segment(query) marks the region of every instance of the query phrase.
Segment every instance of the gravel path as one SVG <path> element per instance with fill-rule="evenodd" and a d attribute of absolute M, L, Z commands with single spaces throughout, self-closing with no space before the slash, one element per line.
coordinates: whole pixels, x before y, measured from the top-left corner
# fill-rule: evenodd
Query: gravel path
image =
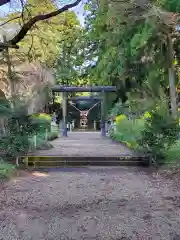
<path fill-rule="evenodd" d="M 36 173 L 13 180 L 7 184 L 0 194 L 0 240 L 82 240 L 102 240 L 161 240 L 180 240 L 180 202 L 178 196 L 178 192 L 174 190 L 170 182 L 155 174 L 150 174 L 141 169 L 135 168 L 92 168 L 73 169 L 66 169 L 40 174 Z"/>
<path fill-rule="evenodd" d="M 124 155 L 134 155 L 134 152 L 123 145 L 122 144 L 118 144 L 107 138 L 103 137 L 101 137 L 100 132 L 68 132 L 68 137 L 61 137 L 51 142 L 53 148 L 46 150 L 41 150 L 29 155 L 44 156 L 42 155 L 49 156 L 79 156 L 81 157 L 86 156 L 84 157 L 93 156 L 98 157 L 98 156 L 102 157 L 106 157 L 110 156 L 111 157 L 115 156 L 118 157 Z"/>

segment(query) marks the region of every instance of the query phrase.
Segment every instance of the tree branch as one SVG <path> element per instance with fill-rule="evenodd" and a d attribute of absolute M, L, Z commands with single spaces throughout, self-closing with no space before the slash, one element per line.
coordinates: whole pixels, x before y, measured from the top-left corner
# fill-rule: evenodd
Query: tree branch
<path fill-rule="evenodd" d="M 78 5 L 81 1 L 82 0 L 76 0 L 74 3 L 68 4 L 61 8 L 57 10 L 50 13 L 39 15 L 36 16 L 32 18 L 26 23 L 23 25 L 21 29 L 13 39 L 9 41 L 10 44 L 15 45 L 19 42 L 26 36 L 27 32 L 31 29 L 33 25 L 39 21 L 40 21 L 54 17 L 68 10 L 69 9 L 74 7 Z"/>
<path fill-rule="evenodd" d="M 7 48 L 11 48 L 20 49 L 18 48 L 20 47 L 15 44 L 8 43 L 4 43 L 0 42 L 0 51 Z"/>
<path fill-rule="evenodd" d="M 21 14 L 20 16 L 17 16 L 4 22 L 1 24 L 0 23 L 0 27 L 1 27 L 8 23 L 17 19 L 21 18 Z"/>

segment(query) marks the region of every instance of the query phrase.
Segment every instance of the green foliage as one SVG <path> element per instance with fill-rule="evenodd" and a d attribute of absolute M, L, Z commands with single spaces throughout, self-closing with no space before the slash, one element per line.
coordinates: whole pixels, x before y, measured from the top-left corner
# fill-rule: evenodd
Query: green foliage
<path fill-rule="evenodd" d="M 10 50 L 16 65 L 18 60 L 20 62 L 37 60 L 40 62 L 45 64 L 49 67 L 54 67 L 56 63 L 57 58 L 59 54 L 62 50 L 63 41 L 67 40 L 68 36 L 70 37 L 74 31 L 75 31 L 79 24 L 76 14 L 72 11 L 67 11 L 55 17 L 42 21 L 37 22 L 35 26 L 31 29 L 23 40 L 19 43 L 20 47 L 17 51 L 12 49 Z M 57 6 L 55 2 L 50 0 L 40 1 L 29 0 L 25 2 L 23 10 L 23 14 L 17 9 L 11 13 L 1 19 L 2 22 L 5 22 L 11 19 L 15 19 L 9 22 L 11 23 L 4 26 L 6 32 L 8 32 L 12 27 L 17 26 L 17 28 L 22 25 L 33 17 L 42 14 L 46 14 L 51 12 L 57 9 Z M 15 17 L 20 16 L 19 19 Z"/>
<path fill-rule="evenodd" d="M 170 12 L 179 13 L 180 11 L 180 4 L 179 0 L 162 0 L 157 2 L 167 10 Z"/>
<path fill-rule="evenodd" d="M 81 51 L 81 43 L 82 29 L 78 26 L 74 26 L 74 29 L 68 33 L 60 44 L 61 48 L 57 59 L 56 70 L 56 76 L 58 84 L 73 85 L 79 85 L 84 83 L 83 79 L 81 79 L 80 75 L 82 74 L 81 71 L 83 61 L 80 55 Z"/>
<path fill-rule="evenodd" d="M 0 161 L 0 182 L 1 180 L 3 181 L 4 179 L 8 179 L 13 176 L 16 170 L 14 165 L 7 163 L 3 161 Z"/>
<path fill-rule="evenodd" d="M 117 102 L 111 110 L 110 115 L 112 116 L 116 116 L 121 114 L 124 113 L 124 109 L 121 101 Z"/>
<path fill-rule="evenodd" d="M 118 126 L 120 122 L 123 121 L 128 120 L 127 116 L 123 114 L 119 115 L 116 117 L 116 123 Z"/>
<path fill-rule="evenodd" d="M 24 107 L 20 104 L 14 108 L 13 109 L 9 107 L 3 106 L 1 103 L 0 113 L 1 117 L 3 112 L 6 124 L 5 127 L 5 133 L 1 136 L 0 141 L 0 147 L 1 151 L 0 153 L 1 157 L 10 157 L 14 158 L 20 154 L 24 154 L 28 151 L 29 145 L 28 139 L 28 135 L 33 133 L 34 129 L 33 123 L 31 121 L 26 111 L 25 106 Z M 4 111 L 6 108 L 6 112 Z"/>
<path fill-rule="evenodd" d="M 151 114 L 149 112 L 145 112 L 143 116 L 141 117 L 146 120 L 147 120 L 151 118 Z"/>
<path fill-rule="evenodd" d="M 124 143 L 128 146 L 135 149 L 138 147 L 137 140 L 140 137 L 141 131 L 144 127 L 145 121 L 142 119 L 136 119 L 135 121 L 131 120 L 123 119 L 120 121 L 118 121 L 116 127 L 117 127 L 116 131 L 113 135 L 113 139 L 114 138 L 119 141 Z"/>
<path fill-rule="evenodd" d="M 31 116 L 27 115 L 26 106 L 21 103 L 17 104 L 16 102 L 16 107 L 12 109 L 12 108 L 1 105 L 0 110 L 0 115 L 4 117 L 6 124 L 5 129 L 5 133 L 1 136 L 0 141 L 0 150 L 1 148 L 0 154 L 1 158 L 14 160 L 17 156 L 24 155 L 28 152 L 29 148 L 33 143 L 33 135 L 37 134 L 37 146 L 45 148 L 50 147 L 45 139 L 47 129 L 49 130 L 47 140 L 51 140 L 57 138 L 58 134 L 57 132 L 51 133 L 50 130 L 51 116 L 47 114 L 42 113 Z"/>
<path fill-rule="evenodd" d="M 167 102 L 162 99 L 162 103 L 157 103 L 153 110 L 149 110 L 149 112 L 145 112 L 141 117 L 133 120 L 121 117 L 122 115 L 116 118 L 116 131 L 111 131 L 110 136 L 118 141 L 125 143 L 129 147 L 141 152 L 145 153 L 151 156 L 155 164 L 159 164 L 176 160 L 180 159 L 180 152 L 179 143 L 178 139 L 180 130 L 179 121 L 174 119 L 169 113 L 167 106 Z"/>
<path fill-rule="evenodd" d="M 0 117 L 9 116 L 11 113 L 10 105 L 8 101 L 4 98 L 0 98 Z"/>
<path fill-rule="evenodd" d="M 11 158 L 15 159 L 17 156 L 25 154 L 28 150 L 29 149 L 29 145 L 28 136 L 26 135 L 22 135 L 17 133 L 11 134 L 13 133 L 6 135 L 1 137 L 0 141 L 1 155 L 2 158 Z"/>
<path fill-rule="evenodd" d="M 180 160 L 180 140 L 179 140 L 169 148 L 165 153 L 165 161 L 169 163 L 172 163 Z"/>
<path fill-rule="evenodd" d="M 180 129 L 178 121 L 172 118 L 172 116 L 168 113 L 167 109 L 157 108 L 156 109 L 150 112 L 151 117 L 146 121 L 143 131 L 141 131 L 141 135 L 139 139 L 138 138 L 138 143 L 141 149 L 147 153 L 151 154 L 155 162 L 158 164 L 164 161 L 165 156 L 165 152 L 177 141 Z"/>
<path fill-rule="evenodd" d="M 111 110 L 110 112 L 110 116 L 112 117 L 117 116 L 123 114 L 131 118 L 137 118 L 141 116 L 150 109 L 154 104 L 154 102 L 149 99 L 141 99 L 133 94 L 131 95 L 133 96 L 129 96 L 129 100 L 124 103 L 120 102 L 122 101 L 117 102 Z"/>
<path fill-rule="evenodd" d="M 37 113 L 39 114 L 34 114 L 29 118 L 31 118 L 32 126 L 34 130 L 34 132 L 44 132 L 46 128 L 49 130 L 50 130 L 51 118 L 51 116 L 47 114 L 43 113 Z"/>
<path fill-rule="evenodd" d="M 140 92 L 140 99 L 153 98 L 159 99 L 162 91 L 167 94 L 168 82 L 168 76 L 167 71 L 168 67 L 167 62 L 167 32 L 171 30 L 171 20 L 169 17 L 169 13 L 165 12 L 168 10 L 176 12 L 179 11 L 179 0 L 173 0 L 169 1 L 163 0 L 157 0 L 148 5 L 144 2 L 137 0 L 135 5 L 130 1 L 115 1 L 100 0 L 100 2 L 96 1 L 89 1 L 86 7 L 88 10 L 86 20 L 86 32 L 87 43 L 89 47 L 86 54 L 87 59 L 95 62 L 91 72 L 99 84 L 109 84 L 116 85 L 118 89 L 118 96 L 123 100 L 130 92 Z"/>

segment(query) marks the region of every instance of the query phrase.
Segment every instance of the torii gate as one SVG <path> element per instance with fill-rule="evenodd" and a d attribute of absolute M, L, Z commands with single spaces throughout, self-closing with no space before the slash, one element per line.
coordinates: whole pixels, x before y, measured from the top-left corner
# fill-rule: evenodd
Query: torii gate
<path fill-rule="evenodd" d="M 101 102 L 101 136 L 105 136 L 106 135 L 105 126 L 105 96 L 106 98 L 105 93 L 110 92 L 114 92 L 116 91 L 116 87 L 114 86 L 94 86 L 80 87 L 56 85 L 56 86 L 53 87 L 52 90 L 53 93 L 58 92 L 62 92 L 63 94 L 63 134 L 64 137 L 67 137 L 67 115 L 68 97 L 68 93 L 71 92 L 100 92 L 101 94 L 100 100 Z M 94 97 L 95 99 L 98 97 Z M 93 97 L 92 98 L 93 100 Z"/>

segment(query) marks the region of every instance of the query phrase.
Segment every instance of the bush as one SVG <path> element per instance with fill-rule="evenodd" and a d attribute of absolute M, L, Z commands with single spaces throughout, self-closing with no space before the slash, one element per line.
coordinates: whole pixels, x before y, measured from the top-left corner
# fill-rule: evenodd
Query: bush
<path fill-rule="evenodd" d="M 27 152 L 29 148 L 28 136 L 27 135 L 15 134 L 17 135 L 8 134 L 10 135 L 2 136 L 0 140 L 1 156 L 2 157 L 6 158 L 7 157 L 11 157 L 16 158 L 18 155 L 23 154 Z"/>
<path fill-rule="evenodd" d="M 14 175 L 16 170 L 15 166 L 11 164 L 7 163 L 3 161 L 0 161 L 0 181 L 6 179 L 7 179 Z"/>
<path fill-rule="evenodd" d="M 178 140 L 177 142 L 180 128 L 179 123 L 179 119 L 175 120 L 169 113 L 169 109 L 168 109 L 166 101 L 160 101 L 164 103 L 157 104 L 154 106 L 154 110 L 148 111 L 144 113 L 140 119 L 133 120 L 129 119 L 124 115 L 120 115 L 116 117 L 116 131 L 110 131 L 110 137 L 118 141 L 126 144 L 126 145 L 139 151 L 141 151 L 150 155 L 156 164 L 164 163 L 164 161 L 176 160 L 180 158 L 180 154 L 179 143 L 177 146 Z"/>
<path fill-rule="evenodd" d="M 125 118 L 120 121 L 117 122 L 116 128 L 116 132 L 115 132 L 111 135 L 113 139 L 117 140 L 121 142 L 123 142 L 130 147 L 134 148 L 138 148 L 136 139 L 139 138 L 142 129 L 143 129 L 145 121 L 143 119 L 129 120 L 128 120 Z"/>
<path fill-rule="evenodd" d="M 45 139 L 45 129 L 49 129 L 50 131 L 51 116 L 47 114 L 36 114 L 29 116 L 26 110 L 26 106 L 22 104 L 17 104 L 14 108 L 1 104 L 0 107 L 0 116 L 6 119 L 6 125 L 4 126 L 4 130 L 3 134 L 0 139 L 0 157 L 4 159 L 10 159 L 14 160 L 18 156 L 26 154 L 28 152 L 29 148 L 32 145 L 33 139 L 30 138 L 35 134 L 38 135 L 37 139 L 38 144 L 43 139 Z"/>
<path fill-rule="evenodd" d="M 151 117 L 151 116 L 150 112 L 145 112 L 142 118 L 146 120 L 150 119 Z"/>
<path fill-rule="evenodd" d="M 51 122 L 52 117 L 51 116 L 51 115 L 44 113 L 39 113 L 38 116 L 38 118 L 46 120 L 50 122 Z"/>
<path fill-rule="evenodd" d="M 36 131 L 40 132 L 44 132 L 46 128 L 50 131 L 51 123 L 51 116 L 45 113 L 41 113 L 39 114 L 35 114 L 31 115 L 31 119 L 33 126 L 35 130 Z"/>
<path fill-rule="evenodd" d="M 51 115 L 44 113 L 38 113 L 30 115 L 34 118 L 44 120 L 51 122 L 52 117 L 51 116 Z"/>
<path fill-rule="evenodd" d="M 10 159 L 14 159 L 18 156 L 22 154 L 24 155 L 27 151 L 28 151 L 29 147 L 28 135 L 32 133 L 33 129 L 32 123 L 23 106 L 19 105 L 14 108 L 9 108 L 7 112 L 5 113 L 4 111 L 4 116 L 6 119 L 5 131 L 4 132 L 0 139 L 0 150 L 1 148 L 0 156 L 5 159 L 7 158 Z M 1 114 L 2 112 L 2 108 L 1 107 L 0 112 Z"/>
<path fill-rule="evenodd" d="M 165 158 L 165 154 L 172 145 L 177 141 L 179 133 L 179 127 L 178 120 L 173 119 L 173 118 L 169 113 L 166 108 L 160 106 L 160 107 L 150 112 L 151 118 L 148 119 L 145 124 L 143 131 L 141 131 L 141 135 L 137 142 L 138 142 L 139 148 L 141 150 L 146 153 L 151 154 L 152 158 L 156 164 L 160 164 L 164 162 Z"/>
<path fill-rule="evenodd" d="M 165 161 L 169 163 L 170 161 L 171 163 L 174 162 L 179 161 L 180 159 L 180 140 L 179 140 L 169 148 L 165 154 Z"/>
<path fill-rule="evenodd" d="M 120 114 L 122 115 L 118 115 L 116 118 L 116 124 L 118 124 L 123 120 L 128 120 L 127 116 L 124 114 Z"/>
<path fill-rule="evenodd" d="M 117 102 L 111 110 L 110 116 L 111 115 L 112 116 L 116 116 L 123 113 L 123 106 L 121 101 Z"/>

